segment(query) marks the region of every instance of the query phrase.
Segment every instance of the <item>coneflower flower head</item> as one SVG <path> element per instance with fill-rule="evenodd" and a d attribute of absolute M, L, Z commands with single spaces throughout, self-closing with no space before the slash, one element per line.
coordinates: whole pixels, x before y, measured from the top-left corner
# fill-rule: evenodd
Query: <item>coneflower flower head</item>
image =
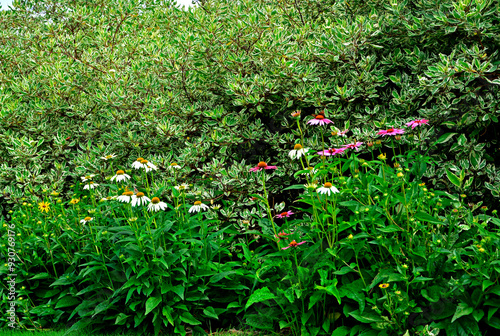
<path fill-rule="evenodd" d="M 136 169 L 138 169 L 142 168 L 142 164 L 141 162 L 145 159 L 141 157 L 140 156 L 137 160 L 132 163 L 132 167 Z"/>
<path fill-rule="evenodd" d="M 284 212 L 282 212 L 282 213 L 275 216 L 276 217 L 278 218 L 289 217 L 294 214 L 293 212 L 289 210 L 290 211 Z"/>
<path fill-rule="evenodd" d="M 289 246 L 282 248 L 282 250 L 283 250 L 287 249 L 291 247 L 295 247 L 300 245 L 306 243 L 306 241 L 301 241 L 303 242 L 298 243 L 294 240 L 291 242 L 290 242 Z"/>
<path fill-rule="evenodd" d="M 405 130 L 404 129 L 400 129 L 390 128 L 390 129 L 385 130 L 381 130 L 376 134 L 378 135 L 383 135 L 381 136 L 390 135 L 404 134 Z"/>
<path fill-rule="evenodd" d="M 118 170 L 116 173 L 116 175 L 111 178 L 111 182 L 112 181 L 116 180 L 116 182 L 125 181 L 131 177 L 122 170 Z"/>
<path fill-rule="evenodd" d="M 418 126 L 423 125 L 428 125 L 429 120 L 425 119 L 417 119 L 419 120 L 415 120 L 405 124 L 408 126 L 411 126 L 412 128 L 413 129 Z"/>
<path fill-rule="evenodd" d="M 315 118 L 308 121 L 307 124 L 316 125 L 325 125 L 330 123 L 334 123 L 331 120 L 327 119 L 321 114 L 317 115 L 316 114 Z"/>
<path fill-rule="evenodd" d="M 148 206 L 148 211 L 155 211 L 164 210 L 167 208 L 167 204 L 163 202 L 162 203 L 158 197 L 154 197 L 151 200 L 151 202 Z"/>
<path fill-rule="evenodd" d="M 328 182 L 326 183 L 325 183 L 323 187 L 317 189 L 317 191 L 318 193 L 330 195 L 332 193 L 339 193 L 339 190 L 330 183 Z"/>
<path fill-rule="evenodd" d="M 343 148 L 334 149 L 336 148 L 330 148 L 326 150 L 320 151 L 322 152 L 317 152 L 318 155 L 325 156 L 330 156 L 344 153 L 344 152 L 346 149 L 346 147 L 341 147 Z"/>
<path fill-rule="evenodd" d="M 123 191 L 122 195 L 117 198 L 118 201 L 123 202 L 129 203 L 131 199 L 131 197 L 135 194 L 131 191 L 128 191 L 128 190 L 124 192 Z"/>
<path fill-rule="evenodd" d="M 139 192 L 135 195 L 131 196 L 132 198 L 132 206 L 141 205 L 145 205 L 151 202 L 151 200 L 147 197 L 146 197 L 144 193 L 140 192 Z"/>
<path fill-rule="evenodd" d="M 254 171 L 253 172 L 262 170 L 263 169 L 277 169 L 277 166 L 271 166 L 267 165 L 267 163 L 263 161 L 260 161 L 256 167 L 250 169 L 250 171 Z"/>
<path fill-rule="evenodd" d="M 303 148 L 301 144 L 296 144 L 293 150 L 289 152 L 289 154 L 290 158 L 294 159 L 297 158 L 297 159 L 301 157 L 303 155 L 305 155 L 308 150 L 307 148 Z"/>
<path fill-rule="evenodd" d="M 190 208 L 188 212 L 190 213 L 195 212 L 200 212 L 201 210 L 205 210 L 209 208 L 208 206 L 204 204 L 200 201 L 195 201 L 193 206 Z"/>

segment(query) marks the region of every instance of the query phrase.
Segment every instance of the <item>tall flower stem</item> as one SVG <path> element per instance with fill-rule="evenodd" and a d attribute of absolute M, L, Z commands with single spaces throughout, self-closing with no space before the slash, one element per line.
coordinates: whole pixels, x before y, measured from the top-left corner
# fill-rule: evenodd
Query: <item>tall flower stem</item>
<path fill-rule="evenodd" d="M 279 249 L 279 245 L 278 241 L 279 237 L 276 230 L 275 224 L 273 220 L 271 212 L 269 203 L 268 198 L 267 192 L 265 186 L 265 171 L 262 167 L 262 182 L 263 186 L 264 198 L 268 214 L 270 220 L 272 225 L 278 249 Z"/>

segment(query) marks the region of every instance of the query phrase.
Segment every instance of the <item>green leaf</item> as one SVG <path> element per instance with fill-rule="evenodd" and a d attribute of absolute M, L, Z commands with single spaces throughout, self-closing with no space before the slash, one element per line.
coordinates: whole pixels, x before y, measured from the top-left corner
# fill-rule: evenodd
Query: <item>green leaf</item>
<path fill-rule="evenodd" d="M 349 313 L 349 315 L 350 315 L 360 322 L 365 323 L 384 322 L 385 320 L 378 315 L 368 310 L 363 312 L 364 313 L 360 313 L 358 309 L 354 311 Z"/>
<path fill-rule="evenodd" d="M 146 308 L 145 315 L 146 315 L 158 306 L 158 304 L 162 301 L 161 297 L 150 297 L 146 302 Z"/>
<path fill-rule="evenodd" d="M 452 173 L 448 170 L 446 168 L 446 173 L 449 181 L 453 184 L 459 188 L 460 188 L 462 183 L 461 182 L 459 178 L 459 177 Z"/>
<path fill-rule="evenodd" d="M 162 314 L 166 317 L 169 323 L 173 326 L 174 326 L 174 321 L 171 312 L 172 308 L 169 306 L 164 306 L 162 310 Z"/>
<path fill-rule="evenodd" d="M 37 279 L 43 279 L 52 278 L 52 276 L 47 273 L 39 273 L 37 274 L 31 278 L 30 279 L 30 280 Z"/>
<path fill-rule="evenodd" d="M 463 303 L 459 303 L 451 321 L 451 323 L 452 323 L 459 318 L 463 316 L 466 316 L 472 313 L 474 309 L 473 307 L 469 307 L 467 304 Z"/>
<path fill-rule="evenodd" d="M 383 228 L 377 228 L 377 230 L 385 233 L 389 233 L 393 232 L 402 231 L 402 229 L 397 226 L 393 224 L 392 224 L 388 226 Z"/>
<path fill-rule="evenodd" d="M 79 304 L 80 302 L 80 300 L 75 297 L 69 296 L 64 296 L 62 299 L 58 300 L 57 305 L 56 303 L 55 309 L 67 307 Z"/>
<path fill-rule="evenodd" d="M 345 336 L 349 334 L 351 330 L 350 328 L 345 326 L 341 326 L 341 327 L 336 328 L 331 335 L 332 336 Z"/>
<path fill-rule="evenodd" d="M 442 224 L 442 222 L 436 218 L 424 212 L 418 211 L 414 216 L 414 218 L 418 219 L 418 220 L 432 223 L 437 224 Z"/>
<path fill-rule="evenodd" d="M 484 317 L 485 313 L 484 311 L 480 309 L 477 309 L 473 311 L 472 315 L 474 319 L 475 319 L 477 323 L 478 322 Z"/>
<path fill-rule="evenodd" d="M 250 296 L 244 309 L 248 309 L 253 303 L 261 302 L 267 300 L 274 299 L 276 298 L 274 294 L 270 292 L 268 288 L 264 287 L 253 292 Z"/>
<path fill-rule="evenodd" d="M 439 144 L 444 143 L 450 140 L 454 135 L 459 134 L 457 133 L 446 133 L 444 134 L 438 138 L 438 139 L 435 143 L 435 144 Z"/>
<path fill-rule="evenodd" d="M 195 318 L 192 314 L 188 312 L 184 312 L 179 318 L 180 318 L 180 320 L 190 325 L 198 325 L 203 324 Z"/>
<path fill-rule="evenodd" d="M 211 318 L 218 319 L 218 317 L 217 313 L 216 313 L 214 308 L 210 306 L 209 306 L 204 309 L 203 308 L 203 313 L 207 316 Z"/>
<path fill-rule="evenodd" d="M 121 313 L 116 317 L 115 324 L 116 325 L 121 325 L 125 324 L 126 320 L 130 316 L 123 313 Z"/>

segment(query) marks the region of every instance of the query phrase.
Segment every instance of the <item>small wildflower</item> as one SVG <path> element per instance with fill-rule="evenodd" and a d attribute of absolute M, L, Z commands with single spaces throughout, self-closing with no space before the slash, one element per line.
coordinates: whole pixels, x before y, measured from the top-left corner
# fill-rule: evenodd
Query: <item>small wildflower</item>
<path fill-rule="evenodd" d="M 94 219 L 90 217 L 86 217 L 80 221 L 80 223 L 85 224 L 88 222 L 93 220 Z"/>
<path fill-rule="evenodd" d="M 88 183 L 90 184 L 86 184 L 83 189 L 85 190 L 86 189 L 93 189 L 97 187 L 98 186 L 100 185 L 96 183 L 95 183 L 91 181 L 91 182 Z"/>
<path fill-rule="evenodd" d="M 343 137 L 347 137 L 347 135 L 346 135 L 349 130 L 347 128 L 346 130 L 338 132 L 337 135 Z"/>
<path fill-rule="evenodd" d="M 125 181 L 130 179 L 130 176 L 126 174 L 125 173 L 123 170 L 119 170 L 115 173 L 117 174 L 111 178 L 111 181 L 114 181 L 116 178 L 116 182 Z"/>
<path fill-rule="evenodd" d="M 350 235 L 346 238 L 350 239 L 353 239 L 353 235 L 351 234 L 348 234 Z"/>
<path fill-rule="evenodd" d="M 403 138 L 399 135 L 396 135 L 394 138 L 395 140 L 399 141 Z"/>
<path fill-rule="evenodd" d="M 81 199 L 71 199 L 69 203 L 74 205 L 78 203 L 80 200 Z"/>
<path fill-rule="evenodd" d="M 423 125 L 428 125 L 429 120 L 425 119 L 417 119 L 419 120 L 415 120 L 405 124 L 408 126 L 411 126 L 412 128 L 413 129 L 418 126 Z"/>
<path fill-rule="evenodd" d="M 302 111 L 298 110 L 294 112 L 290 115 L 294 118 L 300 117 L 301 113 L 301 112 Z"/>
<path fill-rule="evenodd" d="M 407 269 L 408 269 L 408 265 L 407 264 L 404 264 L 403 263 L 402 268 Z"/>
<path fill-rule="evenodd" d="M 153 197 L 150 204 L 148 206 L 148 211 L 155 211 L 164 210 L 167 208 L 167 204 L 163 202 L 162 203 L 158 197 Z"/>
<path fill-rule="evenodd" d="M 334 123 L 330 120 L 325 118 L 323 114 L 318 114 L 320 115 L 315 115 L 315 118 L 308 121 L 307 124 L 316 125 L 325 125 L 330 123 Z"/>
<path fill-rule="evenodd" d="M 396 296 L 397 295 L 401 295 L 401 291 L 397 290 L 399 291 L 395 291 Z"/>
<path fill-rule="evenodd" d="M 60 194 L 58 192 L 54 191 L 52 191 L 50 195 L 56 197 L 54 196 L 58 196 Z"/>
<path fill-rule="evenodd" d="M 294 214 L 293 212 L 289 210 L 290 211 L 284 212 L 275 216 L 276 217 L 278 218 L 289 217 Z"/>
<path fill-rule="evenodd" d="M 110 154 L 112 155 L 108 155 L 101 157 L 101 159 L 106 160 L 108 160 L 116 157 L 116 155 L 114 154 Z"/>
<path fill-rule="evenodd" d="M 84 182 L 85 182 L 91 179 L 95 176 L 95 174 L 91 174 L 83 177 L 81 177 L 83 183 Z"/>
<path fill-rule="evenodd" d="M 397 177 L 401 177 L 400 178 L 404 176 L 404 174 L 400 172 L 398 174 L 397 172 Z"/>
<path fill-rule="evenodd" d="M 196 201 L 193 206 L 189 209 L 189 213 L 196 212 L 200 212 L 201 210 L 205 210 L 209 208 L 208 206 L 204 204 L 200 201 Z"/>
<path fill-rule="evenodd" d="M 376 140 L 375 143 L 375 145 L 381 145 L 381 140 Z"/>
<path fill-rule="evenodd" d="M 222 207 L 221 206 L 220 204 L 215 204 L 217 205 L 212 205 L 210 208 L 214 210 L 218 210 Z"/>
<path fill-rule="evenodd" d="M 326 194 L 330 195 L 330 193 L 339 193 L 339 190 L 330 183 L 328 182 L 326 183 L 325 183 L 323 187 L 317 189 L 317 192 L 321 194 Z"/>
<path fill-rule="evenodd" d="M 460 197 L 462 198 L 466 198 L 467 196 L 465 194 L 461 194 Z"/>
<path fill-rule="evenodd" d="M 372 141 L 368 141 L 367 144 L 368 147 L 372 147 L 373 146 L 373 142 Z"/>
<path fill-rule="evenodd" d="M 385 153 L 383 154 L 378 155 L 378 158 L 381 160 L 386 160 L 387 156 Z"/>
<path fill-rule="evenodd" d="M 289 154 L 290 158 L 295 159 L 297 159 L 306 154 L 306 152 L 310 149 L 306 148 L 303 148 L 301 144 L 297 144 L 293 147 L 295 148 L 289 152 Z"/>
<path fill-rule="evenodd" d="M 49 205 L 51 204 L 44 202 L 38 203 L 39 206 L 39 210 L 42 212 L 44 211 L 48 213 L 49 209 L 50 211 Z"/>
<path fill-rule="evenodd" d="M 389 284 L 387 283 L 383 283 L 379 285 L 379 287 L 384 289 L 389 287 Z"/>
<path fill-rule="evenodd" d="M 259 171 L 263 169 L 277 169 L 277 166 L 268 166 L 266 162 L 262 161 L 260 161 L 256 167 L 250 169 L 250 171 L 255 172 L 255 171 Z"/>
<path fill-rule="evenodd" d="M 482 248 L 480 248 L 477 250 L 481 253 L 484 253 L 485 251 L 485 249 L 481 247 Z"/>
<path fill-rule="evenodd" d="M 132 206 L 141 205 L 145 205 L 151 202 L 151 200 L 147 197 L 146 197 L 144 193 L 140 192 L 139 192 L 135 195 L 133 195 L 131 196 L 132 200 Z"/>
<path fill-rule="evenodd" d="M 403 129 L 398 129 L 390 128 L 390 129 L 378 131 L 377 135 L 383 135 L 381 136 L 390 135 L 404 134 L 405 130 Z"/>
<path fill-rule="evenodd" d="M 291 247 L 295 247 L 302 244 L 306 243 L 306 241 L 301 241 L 303 242 L 298 243 L 294 240 L 291 242 L 290 242 L 289 246 L 282 248 L 282 250 L 283 250 L 287 249 Z"/>

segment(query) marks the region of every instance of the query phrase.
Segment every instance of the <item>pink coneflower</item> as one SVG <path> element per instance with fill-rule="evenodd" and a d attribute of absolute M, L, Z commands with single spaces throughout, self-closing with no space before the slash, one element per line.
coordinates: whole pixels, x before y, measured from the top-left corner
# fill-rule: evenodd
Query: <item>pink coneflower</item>
<path fill-rule="evenodd" d="M 294 240 L 291 242 L 290 242 L 289 246 L 282 248 L 282 250 L 283 250 L 287 249 L 291 247 L 295 247 L 302 244 L 306 243 L 306 241 L 305 241 L 298 243 Z"/>
<path fill-rule="evenodd" d="M 356 149 L 356 151 L 358 151 L 360 146 L 364 143 L 362 142 L 354 142 L 356 143 L 352 143 L 345 145 L 344 144 L 344 148 L 349 149 Z"/>
<path fill-rule="evenodd" d="M 405 124 L 408 126 L 411 126 L 412 128 L 413 129 L 418 126 L 423 125 L 428 125 L 429 120 L 425 119 L 417 119 L 419 120 L 415 120 Z"/>
<path fill-rule="evenodd" d="M 275 216 L 276 217 L 278 218 L 289 217 L 294 214 L 292 211 L 286 211 L 288 212 L 284 212 Z"/>
<path fill-rule="evenodd" d="M 336 149 L 334 148 L 330 148 L 327 150 L 322 151 L 316 153 L 322 156 L 329 156 L 343 153 L 346 149 L 347 148 L 343 147 L 341 148 Z"/>
<path fill-rule="evenodd" d="M 308 124 L 317 125 L 325 125 L 330 123 L 334 123 L 330 120 L 325 118 L 324 115 L 320 114 L 319 115 L 315 115 L 315 118 L 310 120 L 307 122 Z"/>
<path fill-rule="evenodd" d="M 275 235 L 276 238 L 278 238 L 278 243 L 281 239 L 281 237 L 284 237 L 284 239 L 289 239 L 286 237 L 285 236 L 291 235 L 283 232 L 279 232 L 277 236 Z"/>
<path fill-rule="evenodd" d="M 381 136 L 390 135 L 404 134 L 405 130 L 404 129 L 400 129 L 390 128 L 390 129 L 378 131 L 377 135 L 383 135 Z"/>
<path fill-rule="evenodd" d="M 260 161 L 256 167 L 250 169 L 250 171 L 255 172 L 255 171 L 259 171 L 263 169 L 277 169 L 277 166 L 268 166 L 266 162 L 262 161 Z"/>

